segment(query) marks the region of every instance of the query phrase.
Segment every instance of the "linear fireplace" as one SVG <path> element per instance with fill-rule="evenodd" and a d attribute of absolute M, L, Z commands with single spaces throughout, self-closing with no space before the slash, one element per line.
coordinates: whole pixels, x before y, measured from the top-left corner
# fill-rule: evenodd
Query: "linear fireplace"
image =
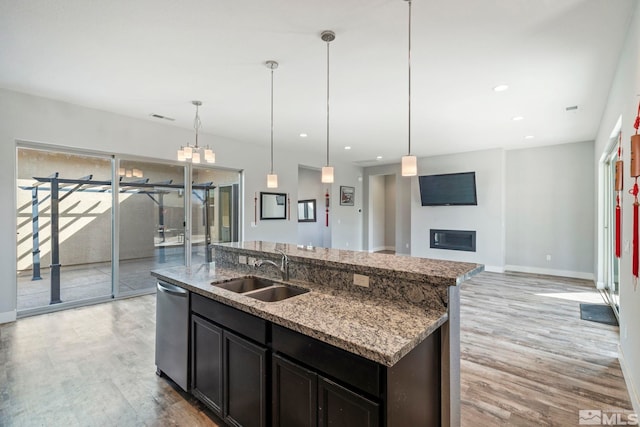
<path fill-rule="evenodd" d="M 464 251 L 476 251 L 476 231 L 452 230 L 430 229 L 430 247 L 437 249 L 444 249 Z"/>

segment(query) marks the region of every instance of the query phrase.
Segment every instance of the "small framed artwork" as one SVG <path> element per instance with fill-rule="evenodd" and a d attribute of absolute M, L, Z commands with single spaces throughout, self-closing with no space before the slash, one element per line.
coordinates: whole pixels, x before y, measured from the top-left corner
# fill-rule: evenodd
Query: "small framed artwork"
<path fill-rule="evenodd" d="M 340 186 L 340 205 L 347 206 L 354 206 L 354 201 L 355 187 L 345 186 Z"/>

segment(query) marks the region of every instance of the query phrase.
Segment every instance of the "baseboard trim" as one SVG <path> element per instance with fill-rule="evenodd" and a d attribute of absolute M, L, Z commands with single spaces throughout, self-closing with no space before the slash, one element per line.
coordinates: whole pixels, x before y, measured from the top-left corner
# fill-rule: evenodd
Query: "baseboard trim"
<path fill-rule="evenodd" d="M 12 311 L 0 313 L 0 324 L 12 322 L 16 321 L 17 314 L 15 310 L 13 311 Z"/>
<path fill-rule="evenodd" d="M 488 272 L 499 273 L 504 273 L 505 271 L 505 267 L 499 266 L 484 265 L 484 271 Z"/>
<path fill-rule="evenodd" d="M 549 269 L 533 267 L 512 265 L 506 265 L 504 270 L 506 271 L 526 273 L 546 275 L 557 276 L 581 279 L 590 280 L 594 280 L 594 274 L 592 273 L 580 272 L 564 270 Z"/>
<path fill-rule="evenodd" d="M 621 346 L 618 344 L 618 357 L 623 375 L 627 388 L 628 393 L 635 413 L 640 415 L 640 396 L 634 383 L 633 378 L 628 370 L 623 351 Z"/>

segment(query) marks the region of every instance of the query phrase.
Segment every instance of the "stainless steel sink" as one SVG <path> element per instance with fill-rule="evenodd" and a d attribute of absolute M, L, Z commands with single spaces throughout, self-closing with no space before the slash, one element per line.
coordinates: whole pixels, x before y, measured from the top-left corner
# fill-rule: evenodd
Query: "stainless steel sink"
<path fill-rule="evenodd" d="M 249 292 L 275 285 L 274 282 L 268 279 L 261 278 L 257 277 L 244 277 L 246 278 L 236 279 L 231 281 L 219 283 L 214 284 L 214 286 L 234 292 L 239 293 L 244 293 Z"/>
<path fill-rule="evenodd" d="M 282 285 L 275 285 L 270 287 L 247 294 L 246 296 L 263 301 L 268 302 L 274 302 L 279 301 L 299 295 L 309 292 L 309 290 L 305 289 Z"/>

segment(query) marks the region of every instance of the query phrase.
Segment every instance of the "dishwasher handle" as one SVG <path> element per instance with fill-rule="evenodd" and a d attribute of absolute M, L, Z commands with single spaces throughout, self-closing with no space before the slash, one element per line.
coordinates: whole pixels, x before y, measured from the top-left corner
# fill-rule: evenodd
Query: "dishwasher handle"
<path fill-rule="evenodd" d="M 188 293 L 187 291 L 177 286 L 165 283 L 157 282 L 157 287 L 158 291 L 170 294 L 176 296 L 185 297 L 189 294 Z"/>

